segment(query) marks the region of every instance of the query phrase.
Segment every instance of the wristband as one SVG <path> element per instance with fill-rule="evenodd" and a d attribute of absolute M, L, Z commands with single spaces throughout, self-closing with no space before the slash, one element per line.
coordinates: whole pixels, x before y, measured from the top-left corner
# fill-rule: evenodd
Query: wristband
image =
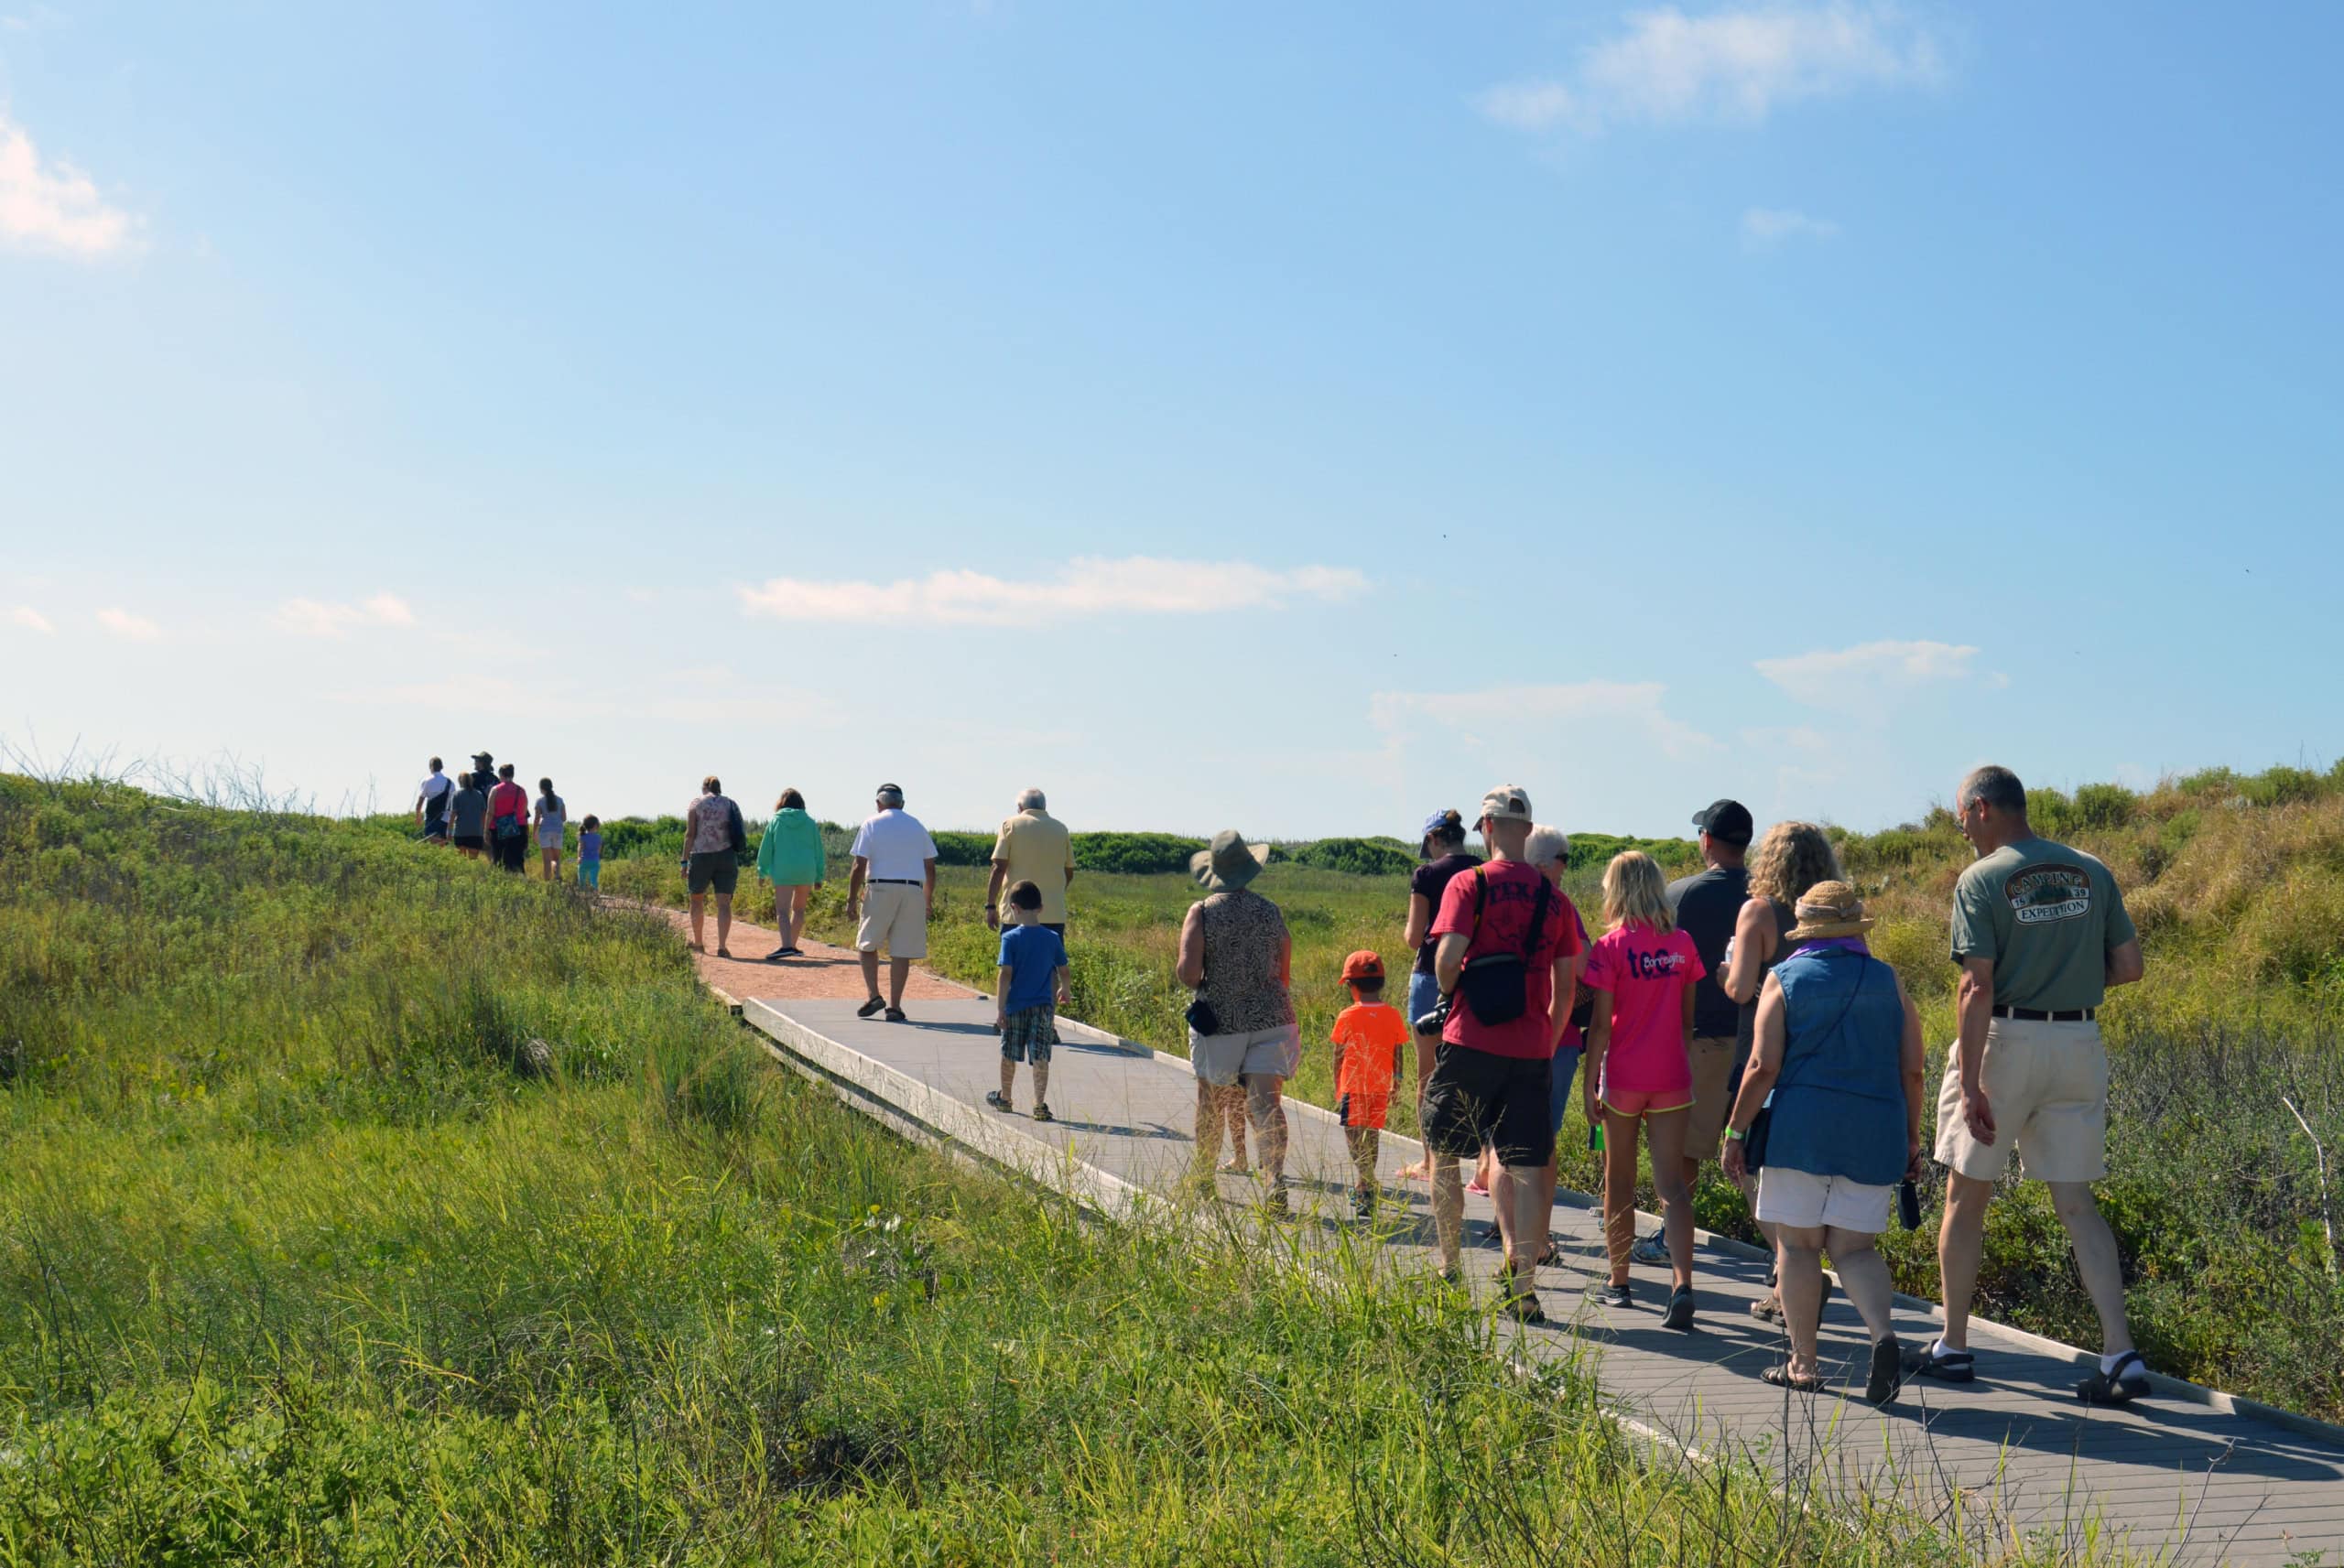
<path fill-rule="evenodd" d="M 1724 1130 L 1724 1137 L 1729 1141 L 1743 1141 L 1746 1137 L 1746 1130 L 1735 1128 L 1730 1126 Z"/>

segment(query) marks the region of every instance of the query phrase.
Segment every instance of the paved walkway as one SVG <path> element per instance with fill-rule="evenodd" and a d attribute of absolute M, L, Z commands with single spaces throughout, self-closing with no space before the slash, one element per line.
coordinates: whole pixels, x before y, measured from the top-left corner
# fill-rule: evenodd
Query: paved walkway
<path fill-rule="evenodd" d="M 2071 1394 L 2089 1356 L 2009 1330 L 1974 1330 L 1980 1381 L 1965 1390 L 1916 1381 L 1885 1411 L 1845 1392 L 1794 1397 L 1761 1383 L 1757 1373 L 1784 1354 L 1779 1333 L 1748 1316 L 1766 1276 L 1762 1259 L 1706 1238 L 1696 1263 L 1700 1320 L 1689 1335 L 1660 1326 L 1666 1274 L 1639 1268 L 1633 1309 L 1601 1309 L 1586 1293 L 1604 1274 L 1600 1218 L 1585 1197 L 1568 1194 L 1554 1216 L 1563 1262 L 1540 1273 L 1539 1288 L 1555 1326 L 1513 1332 L 1532 1357 L 1592 1353 L 1600 1382 L 1622 1415 L 1704 1455 L 1734 1454 L 1824 1498 L 1892 1495 L 1988 1551 L 2020 1532 L 2075 1530 L 2094 1513 L 2137 1545 L 2192 1563 L 2284 1563 L 2323 1550 L 2344 1563 L 2344 1436 L 2312 1423 L 2286 1424 L 2187 1385 L 2124 1411 L 2086 1410 Z M 853 1017 L 860 979 L 841 999 L 760 1000 L 720 979 L 786 1064 L 829 1079 L 848 1102 L 909 1134 L 1066 1191 L 1101 1211 L 1161 1213 L 1191 1149 L 1196 1087 L 1186 1063 L 1069 1023 L 1053 1065 L 1050 1125 L 982 1108 L 999 1071 L 989 1000 L 930 1000 L 904 1026 Z M 1288 1100 L 1294 1224 L 1279 1231 L 1303 1248 L 1376 1247 L 1374 1266 L 1429 1271 L 1430 1217 L 1422 1184 L 1388 1185 L 1389 1214 L 1371 1228 L 1350 1221 L 1350 1168 L 1340 1129 L 1325 1110 Z M 1837 1390 L 1861 1390 L 1865 1346 L 1860 1322 L 1836 1292 L 1825 1319 L 1825 1364 Z M 1494 1227 L 1485 1199 L 1469 1202 L 1469 1273 L 1484 1294 L 1497 1253 L 1481 1248 Z M 1241 1225 L 1257 1188 L 1245 1177 L 1221 1177 L 1222 1216 Z M 1916 1302 L 1899 1311 L 1900 1334 L 1916 1341 L 1931 1335 L 1927 1308 Z M 1385 1178 L 1420 1152 L 1413 1141 L 1387 1135 L 1382 1151 Z"/>
<path fill-rule="evenodd" d="M 712 909 L 703 922 L 710 951 L 693 956 L 702 981 L 732 1000 L 824 998 L 863 1000 L 867 996 L 855 951 L 808 939 L 799 942 L 806 957 L 767 963 L 763 958 L 779 944 L 777 932 L 736 920 L 731 927 L 727 947 L 735 957 L 724 959 L 715 953 L 716 929 Z M 917 965 L 906 983 L 906 1002 L 942 999 L 964 999 L 980 994 L 971 988 L 939 977 Z M 689 940 L 689 922 L 685 911 L 661 910 Z M 884 965 L 881 975 L 883 991 L 886 978 Z"/>

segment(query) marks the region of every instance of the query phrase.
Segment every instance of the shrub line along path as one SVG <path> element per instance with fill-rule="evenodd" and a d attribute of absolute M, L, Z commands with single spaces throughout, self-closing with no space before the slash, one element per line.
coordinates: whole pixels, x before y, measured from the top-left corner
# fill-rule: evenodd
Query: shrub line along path
<path fill-rule="evenodd" d="M 2314 1423 L 2284 1424 L 2206 1397 L 2160 1397 L 2124 1410 L 2086 1410 L 2071 1391 L 2091 1358 L 2084 1352 L 1980 1323 L 1972 1331 L 1980 1379 L 1966 1389 L 1914 1381 L 1886 1411 L 1839 1393 L 1786 1397 L 1756 1375 L 1785 1354 L 1781 1333 L 1749 1317 L 1767 1277 L 1763 1258 L 1705 1235 L 1698 1260 L 1698 1330 L 1684 1335 L 1659 1326 L 1666 1280 L 1639 1269 L 1634 1308 L 1600 1308 L 1587 1294 L 1606 1271 L 1600 1205 L 1567 1192 L 1554 1214 L 1561 1263 L 1538 1274 L 1550 1326 L 1506 1331 L 1520 1353 L 1538 1360 L 1586 1357 L 1612 1409 L 1681 1449 L 1742 1459 L 1820 1502 L 1891 1498 L 1987 1552 L 2007 1549 L 2012 1535 L 2079 1530 L 2091 1515 L 2140 1548 L 2187 1563 L 2285 1563 L 2322 1552 L 2344 1562 L 2344 1440 Z M 852 951 L 807 942 L 808 959 L 779 964 L 696 956 L 702 979 L 734 1003 L 784 1064 L 829 1082 L 849 1104 L 914 1137 L 947 1145 L 1112 1213 L 1196 1216 L 1174 1198 L 1192 1147 L 1195 1083 L 1186 1060 L 1064 1020 L 1050 1095 L 1060 1119 L 1047 1125 L 985 1108 L 982 1096 L 998 1082 L 992 998 L 916 968 L 906 999 L 921 1002 L 907 1025 L 854 1017 L 865 989 Z M 1330 1256 L 1366 1238 L 1373 1267 L 1429 1276 L 1435 1262 L 1427 1189 L 1393 1179 L 1420 1146 L 1387 1131 L 1382 1149 L 1388 1213 L 1369 1234 L 1349 1221 L 1351 1173 L 1340 1127 L 1324 1108 L 1288 1099 L 1290 1185 L 1297 1216 L 1269 1244 Z M 1821 1353 L 1835 1389 L 1861 1388 L 1865 1357 L 1861 1324 L 1836 1291 L 1826 1311 Z M 1225 1176 L 1208 1220 L 1249 1224 L 1250 1180 Z M 1897 1331 L 1913 1343 L 1933 1335 L 1935 1312 L 1900 1300 Z M 1469 1242 L 1492 1240 L 1495 1224 L 1486 1199 L 1469 1202 Z M 1487 1293 L 1495 1251 L 1469 1247 L 1468 1274 L 1477 1293 Z M 770 951 L 773 934 L 735 924 L 735 953 Z"/>

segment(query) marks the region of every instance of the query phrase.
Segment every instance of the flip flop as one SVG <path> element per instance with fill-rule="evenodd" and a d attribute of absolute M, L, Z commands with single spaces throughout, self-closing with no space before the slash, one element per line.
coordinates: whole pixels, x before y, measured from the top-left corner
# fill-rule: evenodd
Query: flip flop
<path fill-rule="evenodd" d="M 2146 1363 L 2136 1349 L 2121 1354 L 2113 1368 L 2107 1370 L 2098 1370 L 2076 1386 L 2078 1400 L 2090 1406 L 2122 1407 L 2154 1391 L 2148 1379 Z M 2135 1369 L 2128 1374 L 2127 1368 Z"/>
<path fill-rule="evenodd" d="M 1824 1379 L 1819 1376 L 1799 1377 L 1793 1374 L 1788 1365 L 1785 1363 L 1767 1367 L 1760 1374 L 1762 1381 L 1771 1386 L 1785 1388 L 1803 1393 L 1821 1392 L 1825 1387 Z"/>

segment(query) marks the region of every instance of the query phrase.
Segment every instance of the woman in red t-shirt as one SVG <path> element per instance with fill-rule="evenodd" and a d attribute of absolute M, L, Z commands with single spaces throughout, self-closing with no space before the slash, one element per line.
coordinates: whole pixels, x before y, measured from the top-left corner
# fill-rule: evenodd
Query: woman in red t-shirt
<path fill-rule="evenodd" d="M 1630 1305 L 1629 1251 L 1634 1239 L 1638 1130 L 1648 1141 L 1673 1268 L 1674 1285 L 1665 1322 L 1671 1327 L 1688 1328 L 1695 1314 L 1691 1273 L 1693 1216 L 1681 1164 L 1693 1097 L 1689 1051 L 1693 1027 L 1695 984 L 1706 972 L 1690 936 L 1676 927 L 1662 874 L 1651 857 L 1630 850 L 1612 858 L 1602 879 L 1602 914 L 1608 930 L 1590 952 L 1584 980 L 1592 997 L 1584 1062 L 1588 1119 L 1602 1122 L 1605 1140 L 1604 1215 L 1611 1272 L 1606 1304 Z"/>
<path fill-rule="evenodd" d="M 518 874 L 523 871 L 528 837 L 529 800 L 526 791 L 514 781 L 515 766 L 508 762 L 498 768 L 499 783 L 489 795 L 486 839 L 493 862 L 505 870 Z"/>

